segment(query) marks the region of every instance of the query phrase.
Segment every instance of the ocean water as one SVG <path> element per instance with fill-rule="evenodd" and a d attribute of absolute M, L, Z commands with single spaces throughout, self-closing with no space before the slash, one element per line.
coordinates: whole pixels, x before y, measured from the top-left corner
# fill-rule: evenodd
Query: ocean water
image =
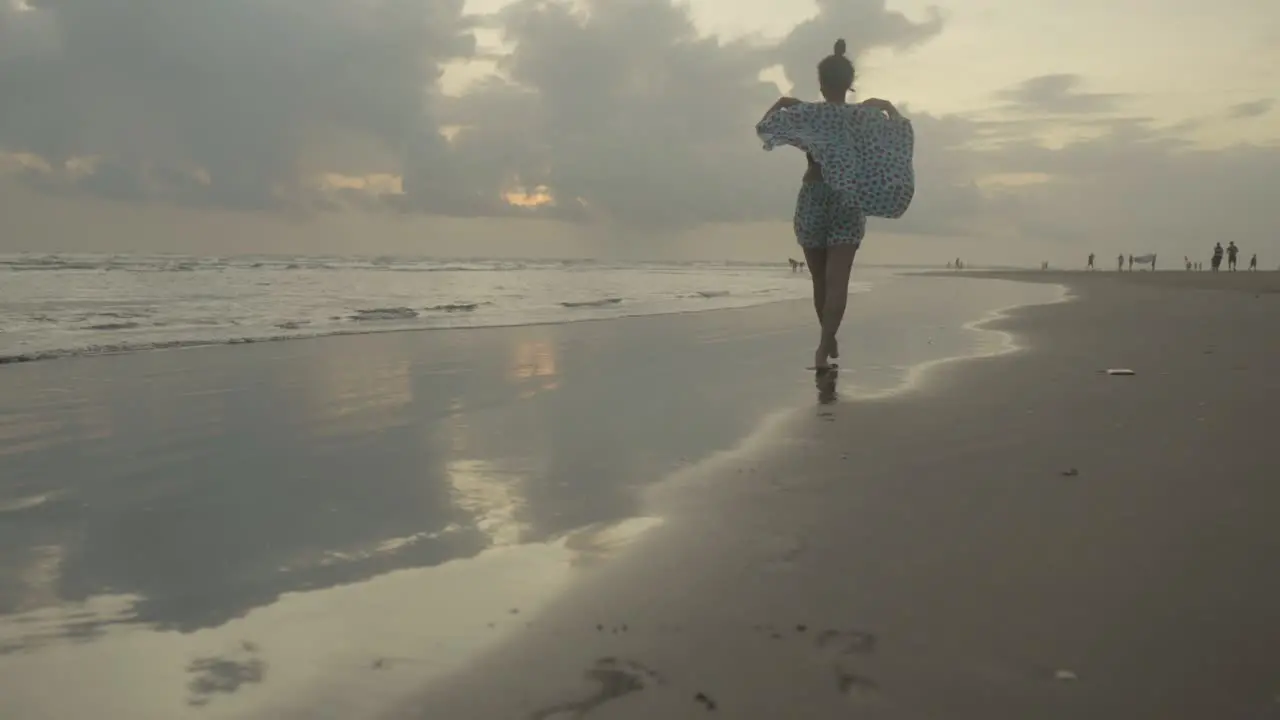
<path fill-rule="evenodd" d="M 243 257 L 228 258 L 124 255 L 0 255 L 0 362 L 212 344 L 240 343 L 331 335 L 457 327 L 513 326 L 742 307 L 808 296 L 807 276 L 782 265 L 707 263 L 664 264 L 646 263 L 621 264 L 587 261 L 536 261 L 448 260 L 411 258 Z M 855 284 L 854 291 L 867 289 L 867 284 Z"/>

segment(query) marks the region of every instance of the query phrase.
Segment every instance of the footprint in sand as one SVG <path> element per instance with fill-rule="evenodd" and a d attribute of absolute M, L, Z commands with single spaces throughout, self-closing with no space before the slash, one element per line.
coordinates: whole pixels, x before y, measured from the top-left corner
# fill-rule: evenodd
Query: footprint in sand
<path fill-rule="evenodd" d="M 836 668 L 835 673 L 836 686 L 841 693 L 855 701 L 878 700 L 880 695 L 879 685 L 873 680 L 867 677 Z"/>
<path fill-rule="evenodd" d="M 874 653 L 878 644 L 878 637 L 873 633 L 857 630 L 841 630 L 830 629 L 819 632 L 815 639 L 815 644 L 819 649 L 832 653 L 837 657 L 852 655 L 868 655 Z"/>
<path fill-rule="evenodd" d="M 803 537 L 788 535 L 776 535 L 762 539 L 760 543 L 760 552 L 762 556 L 761 569 L 767 572 L 785 572 L 794 569 L 796 560 L 800 558 L 809 548 Z"/>
<path fill-rule="evenodd" d="M 577 720 L 585 717 L 591 712 L 604 704 L 652 686 L 665 684 L 665 679 L 655 671 L 636 661 L 607 657 L 598 660 L 585 673 L 586 678 L 598 684 L 596 692 L 586 698 L 560 703 L 535 711 L 528 716 L 530 720 Z"/>
<path fill-rule="evenodd" d="M 879 640 L 877 635 L 867 631 L 855 630 L 825 629 L 811 635 L 813 645 L 829 664 L 833 674 L 834 686 L 843 695 L 856 702 L 877 701 L 881 699 L 880 686 L 875 680 L 856 671 L 850 666 L 858 664 L 859 659 L 867 659 L 876 652 Z M 787 635 L 810 635 L 810 628 L 801 622 L 786 632 L 771 625 L 756 625 L 753 629 L 780 641 Z"/>
<path fill-rule="evenodd" d="M 878 645 L 878 636 L 870 632 L 859 630 L 846 630 L 828 629 L 818 633 L 814 641 L 815 647 L 827 656 L 831 663 L 836 687 L 839 692 L 851 700 L 857 702 L 878 701 L 882 699 L 879 684 L 873 679 L 854 670 L 849 666 L 857 664 L 856 658 L 865 658 L 874 654 Z"/>

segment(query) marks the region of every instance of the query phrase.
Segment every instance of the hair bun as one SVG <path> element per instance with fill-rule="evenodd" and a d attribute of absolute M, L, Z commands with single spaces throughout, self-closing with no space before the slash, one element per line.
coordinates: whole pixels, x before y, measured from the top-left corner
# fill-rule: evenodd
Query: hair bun
<path fill-rule="evenodd" d="M 841 57 L 845 56 L 847 48 L 845 39 L 839 39 L 835 42 L 834 49 L 834 55 Z"/>

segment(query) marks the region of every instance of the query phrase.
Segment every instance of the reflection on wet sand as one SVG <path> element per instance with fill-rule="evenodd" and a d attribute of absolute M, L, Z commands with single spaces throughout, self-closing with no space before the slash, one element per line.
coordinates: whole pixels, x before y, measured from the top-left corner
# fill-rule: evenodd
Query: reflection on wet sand
<path fill-rule="evenodd" d="M 0 415 L 0 457 L 8 455 L 19 455 L 47 450 L 70 440 L 63 433 L 67 423 L 47 416 L 16 414 Z"/>
<path fill-rule="evenodd" d="M 826 370 L 815 371 L 814 379 L 818 394 L 818 400 L 819 404 L 827 405 L 836 403 L 839 398 L 837 386 L 838 382 L 839 370 L 834 366 Z"/>
<path fill-rule="evenodd" d="M 1 582 L 9 588 L 8 597 L 1 607 L 7 612 L 22 612 L 59 603 L 58 585 L 66 552 L 62 545 L 40 545 L 21 550 L 19 557 L 11 558 L 5 565 Z M 4 638 L 0 635 L 0 652 L 3 652 Z"/>
<path fill-rule="evenodd" d="M 576 566 L 588 566 L 614 557 L 645 533 L 662 525 L 663 519 L 656 517 L 635 517 L 613 523 L 595 524 L 570 533 L 565 538 L 565 547 L 574 552 L 571 561 Z"/>
<path fill-rule="evenodd" d="M 314 717 L 321 707 L 326 717 L 364 717 L 391 706 L 429 681 L 460 668 L 513 633 L 538 632 L 537 613 L 572 581 L 576 566 L 617 553 L 658 522 L 647 518 L 590 528 L 547 543 L 496 547 L 475 557 L 426 568 L 400 570 L 361 583 L 281 596 L 277 602 L 216 627 L 189 633 L 158 633 L 124 621 L 137 598 L 105 596 L 59 607 L 9 615 L 0 621 L 0 646 L 7 644 L 9 653 L 0 653 L 0 672 L 6 691 L 0 698 L 0 717 L 95 717 L 105 707 L 128 708 L 127 718 L 242 717 L 247 718 Z M 67 629 L 74 625 L 94 629 L 93 643 L 85 643 Z M 69 678 L 75 678 L 75 692 L 61 692 Z"/>
<path fill-rule="evenodd" d="M 521 341 L 514 347 L 507 375 L 508 382 L 522 386 L 521 399 L 528 399 L 540 392 L 554 390 L 559 386 L 557 367 L 556 347 L 545 339 Z"/>
<path fill-rule="evenodd" d="M 91 392 L 75 392 L 61 385 L 63 381 L 37 368 L 33 376 L 17 387 L 7 388 L 2 398 L 5 409 L 0 410 L 0 456 L 32 453 L 75 442 L 92 442 L 110 439 L 116 431 L 106 387 L 99 387 Z"/>
<path fill-rule="evenodd" d="M 527 527 L 519 518 L 526 501 L 521 494 L 521 486 L 525 479 L 522 473 L 501 468 L 497 463 L 479 459 L 459 459 L 448 461 L 445 471 L 453 490 L 453 501 L 456 506 L 471 515 L 473 525 L 488 537 L 491 546 L 502 546 L 519 544 Z"/>
<path fill-rule="evenodd" d="M 318 353 L 307 363 L 304 378 L 285 380 L 290 384 L 296 383 L 300 396 L 297 408 L 310 431 L 321 436 L 351 436 L 382 431 L 408 422 L 407 411 L 414 401 L 411 360 L 404 348 L 393 342 L 382 344 L 381 352 L 371 353 L 354 343 L 336 343 L 328 352 Z"/>
<path fill-rule="evenodd" d="M 716 315 L 681 320 L 398 335 L 168 353 L 7 368 L 0 375 L 7 419 L 22 417 L 21 451 L 4 457 L 0 495 L 0 717 L 95 717 L 106 707 L 118 718 L 315 717 L 315 707 L 334 707 L 326 716 L 358 718 L 470 660 L 516 632 L 540 632 L 537 613 L 577 577 L 661 522 L 639 512 L 636 490 L 679 465 L 732 444 L 765 413 L 804 397 L 803 373 L 763 386 L 756 381 L 786 353 L 774 337 L 700 344 L 694 331 L 717 330 Z M 794 324 L 791 312 L 779 312 L 773 321 L 782 330 Z M 713 374 L 699 372 L 727 357 L 737 360 Z"/>
<path fill-rule="evenodd" d="M 263 683 L 268 664 L 256 656 L 258 648 L 256 644 L 247 641 L 242 643 L 243 659 L 233 659 L 225 656 L 201 657 L 194 660 L 188 665 L 187 670 L 193 677 L 187 684 L 189 694 L 187 705 L 195 707 L 202 707 L 209 704 L 214 697 L 235 692 L 245 685 Z"/>

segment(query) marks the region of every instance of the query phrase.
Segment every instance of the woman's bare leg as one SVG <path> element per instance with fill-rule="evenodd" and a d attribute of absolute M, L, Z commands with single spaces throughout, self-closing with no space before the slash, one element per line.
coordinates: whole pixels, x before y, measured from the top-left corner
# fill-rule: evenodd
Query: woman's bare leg
<path fill-rule="evenodd" d="M 813 289 L 813 302 L 820 328 L 823 322 L 825 304 L 828 296 L 827 283 L 827 270 L 828 256 L 826 248 L 802 248 L 810 270 Z M 826 351 L 821 360 L 815 360 L 815 368 L 822 368 L 827 366 L 826 357 L 836 358 L 839 356 L 838 345 L 832 344 Z"/>
<path fill-rule="evenodd" d="M 838 347 L 836 337 L 846 309 L 852 264 L 858 248 L 853 244 L 832 245 L 825 251 L 824 284 L 826 292 L 821 311 L 821 322 L 822 330 L 820 342 L 815 358 L 815 366 L 820 368 L 827 366 L 827 357 L 838 357 Z"/>
<path fill-rule="evenodd" d="M 822 323 L 827 292 L 826 287 L 826 276 L 827 252 L 825 248 L 812 248 L 804 247 L 803 251 L 806 262 L 810 272 L 813 289 L 813 302 L 819 324 Z"/>

